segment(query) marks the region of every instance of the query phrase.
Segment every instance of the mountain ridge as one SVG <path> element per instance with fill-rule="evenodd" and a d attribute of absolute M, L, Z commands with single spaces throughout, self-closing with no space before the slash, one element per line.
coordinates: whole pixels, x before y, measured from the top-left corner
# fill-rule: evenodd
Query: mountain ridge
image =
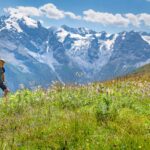
<path fill-rule="evenodd" d="M 54 81 L 58 81 L 64 84 L 71 83 L 79 83 L 81 84 L 95 81 L 99 81 L 103 80 L 110 79 L 119 75 L 124 75 L 138 67 L 150 62 L 150 37 L 148 33 L 147 34 L 133 31 L 129 32 L 122 32 L 115 34 L 109 34 L 105 32 L 97 32 L 89 29 L 83 28 L 74 28 L 63 25 L 57 29 L 56 27 L 48 28 L 43 27 L 41 23 L 32 19 L 28 17 L 25 17 L 25 20 L 15 15 L 16 16 L 1 17 L 0 22 L 0 57 L 5 58 L 7 63 L 6 68 L 7 72 L 6 77 L 7 77 L 8 85 L 11 89 L 18 89 L 20 84 L 24 84 L 24 86 L 29 88 L 33 88 L 38 85 L 40 85 L 44 87 L 48 87 Z M 12 75 L 14 75 L 14 79 L 12 81 Z"/>

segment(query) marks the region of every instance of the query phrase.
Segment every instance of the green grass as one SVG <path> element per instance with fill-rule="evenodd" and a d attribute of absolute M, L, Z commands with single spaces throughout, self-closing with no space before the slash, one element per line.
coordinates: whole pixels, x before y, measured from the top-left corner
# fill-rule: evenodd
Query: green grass
<path fill-rule="evenodd" d="M 3 99 L 1 99 L 0 110 L 0 149 L 5 150 L 73 150 L 136 150 L 140 149 L 145 150 L 150 150 L 150 76 L 146 75 L 141 77 L 136 76 L 136 77 L 123 78 L 102 83 L 94 83 L 84 86 L 65 86 L 58 84 L 54 84 L 49 90 L 38 89 L 34 91 L 30 91 L 26 89 L 18 91 L 14 94 L 10 94 L 7 104 Z"/>

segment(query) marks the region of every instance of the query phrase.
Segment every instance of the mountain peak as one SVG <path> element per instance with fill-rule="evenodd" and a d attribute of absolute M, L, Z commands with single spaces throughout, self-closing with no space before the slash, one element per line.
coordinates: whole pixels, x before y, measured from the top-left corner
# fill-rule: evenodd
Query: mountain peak
<path fill-rule="evenodd" d="M 25 16 L 20 20 L 24 22 L 23 23 L 27 25 L 28 27 L 33 28 L 38 28 L 38 26 L 39 22 L 29 17 Z"/>
<path fill-rule="evenodd" d="M 96 32 L 87 28 L 83 27 L 76 28 L 70 27 L 66 25 L 63 25 L 60 27 L 67 31 L 75 34 L 85 35 L 86 34 L 95 34 Z"/>
<path fill-rule="evenodd" d="M 37 28 L 39 24 L 39 22 L 33 19 L 28 16 L 26 16 L 20 13 L 10 13 L 10 14 L 4 17 L 4 15 L 1 20 L 1 24 L 3 24 L 3 27 L 2 25 L 0 30 L 9 29 L 10 31 L 10 29 L 14 31 L 21 32 L 23 32 L 22 28 L 20 26 L 20 22 L 21 22 L 30 28 Z"/>
<path fill-rule="evenodd" d="M 79 28 L 75 28 L 64 25 L 60 27 L 45 28 L 38 22 L 26 15 L 25 16 L 21 14 L 14 13 L 7 16 L 0 17 L 0 56 L 7 59 L 10 67 L 8 70 L 7 78 L 13 85 L 10 84 L 11 89 L 17 89 L 20 83 L 24 84 L 27 88 L 35 85 L 41 85 L 45 87 L 53 81 L 59 81 L 63 83 L 85 83 L 97 80 L 104 80 L 130 72 L 138 66 L 150 62 L 150 36 L 146 34 L 141 35 L 141 33 L 132 31 L 128 32 L 122 32 L 114 34 L 105 32 L 96 32 L 86 28 L 81 27 Z M 78 73 L 84 76 L 79 77 Z M 12 73 L 14 78 L 12 83 Z M 43 81 L 41 78 L 42 75 Z"/>

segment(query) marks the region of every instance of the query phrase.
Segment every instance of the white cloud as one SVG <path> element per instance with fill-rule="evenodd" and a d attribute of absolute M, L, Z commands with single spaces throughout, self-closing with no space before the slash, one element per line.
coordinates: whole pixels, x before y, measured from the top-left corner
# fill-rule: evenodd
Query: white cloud
<path fill-rule="evenodd" d="M 110 13 L 97 12 L 91 9 L 87 10 L 83 12 L 84 16 L 83 19 L 87 21 L 99 23 L 105 25 L 113 25 L 124 26 L 128 26 L 129 22 L 129 20 L 125 18 L 120 14 L 116 14 L 114 15 Z"/>
<path fill-rule="evenodd" d="M 49 18 L 52 19 L 61 19 L 65 17 L 64 11 L 60 10 L 53 4 L 49 3 L 50 4 L 47 4 L 39 8 L 39 12 L 40 11 Z"/>
<path fill-rule="evenodd" d="M 10 8 L 5 8 L 4 11 L 10 14 L 19 14 L 27 16 L 45 16 L 51 19 L 57 19 L 55 20 L 66 18 L 64 17 L 68 17 L 72 19 L 77 19 L 77 20 L 81 19 L 81 16 L 76 15 L 72 12 L 68 12 L 68 11 L 66 12 L 57 8 L 54 4 L 50 3 L 46 4 L 38 8 L 34 7 L 28 7 L 20 6 L 15 8 L 9 7 Z"/>
<path fill-rule="evenodd" d="M 65 12 L 65 15 L 73 19 L 75 19 L 80 20 L 81 18 L 81 16 L 78 16 L 71 12 Z"/>
<path fill-rule="evenodd" d="M 130 25 L 132 25 L 136 27 L 140 27 L 143 23 L 146 26 L 150 26 L 150 14 L 146 13 L 136 14 L 131 13 L 123 14 L 115 14 L 104 12 L 99 12 L 91 9 L 83 11 L 83 15 L 81 16 L 77 15 L 72 12 L 59 9 L 53 4 L 52 3 L 48 3 L 38 8 L 34 7 L 29 7 L 19 6 L 15 8 L 9 7 L 10 8 L 5 8 L 4 11 L 10 14 L 14 14 L 22 16 L 44 16 L 48 18 L 58 20 L 58 19 L 62 19 L 68 17 L 72 19 L 79 20 L 83 20 L 89 22 L 97 23 L 101 24 L 105 26 L 109 25 L 113 25 L 127 27 Z"/>
<path fill-rule="evenodd" d="M 21 14 L 27 16 L 40 16 L 41 14 L 41 13 L 38 8 L 32 7 L 26 7 L 20 6 L 16 8 L 8 7 L 10 8 L 5 8 L 4 11 L 10 14 Z"/>
<path fill-rule="evenodd" d="M 146 26 L 150 26 L 150 14 L 144 13 L 138 15 L 139 20 L 143 22 Z"/>
<path fill-rule="evenodd" d="M 91 9 L 84 11 L 83 14 L 84 15 L 83 18 L 85 21 L 97 23 L 104 25 L 114 25 L 128 27 L 126 26 L 132 25 L 136 27 L 140 27 L 141 24 L 144 24 L 146 26 L 150 26 L 150 14 L 145 13 L 137 14 L 130 13 L 126 14 L 113 14 L 109 13 L 97 12 Z"/>
<path fill-rule="evenodd" d="M 131 13 L 126 14 L 124 16 L 129 20 L 130 24 L 131 24 L 136 27 L 139 27 L 141 23 L 139 20 L 139 18 L 135 15 Z"/>
<path fill-rule="evenodd" d="M 61 19 L 67 17 L 69 17 L 73 19 L 77 19 L 77 20 L 81 19 L 81 16 L 76 15 L 72 12 L 66 12 L 62 10 L 59 10 L 54 4 L 48 3 L 50 4 L 47 4 L 39 8 L 39 10 L 45 14 L 48 18 L 55 19 Z"/>

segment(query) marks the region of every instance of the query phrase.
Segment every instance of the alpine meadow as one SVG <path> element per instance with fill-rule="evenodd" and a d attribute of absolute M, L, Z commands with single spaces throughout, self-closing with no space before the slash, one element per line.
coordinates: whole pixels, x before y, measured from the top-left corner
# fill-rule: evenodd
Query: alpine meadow
<path fill-rule="evenodd" d="M 150 146 L 150 136 L 149 132 L 150 122 L 150 72 L 145 72 L 143 73 L 139 71 L 131 75 L 100 83 L 93 83 L 91 84 L 78 86 L 72 85 L 65 86 L 59 83 L 54 83 L 51 88 L 46 90 L 39 88 L 33 91 L 26 89 L 18 91 L 14 94 L 10 94 L 7 104 L 1 101 L 0 108 L 0 139 L 1 137 L 0 145 L 2 149 L 52 149 L 74 149 L 80 150 L 118 149 L 118 150 L 123 149 L 127 150 L 140 149 L 148 150 Z M 147 65 L 145 70 L 150 70 L 150 64 L 148 69 Z"/>

